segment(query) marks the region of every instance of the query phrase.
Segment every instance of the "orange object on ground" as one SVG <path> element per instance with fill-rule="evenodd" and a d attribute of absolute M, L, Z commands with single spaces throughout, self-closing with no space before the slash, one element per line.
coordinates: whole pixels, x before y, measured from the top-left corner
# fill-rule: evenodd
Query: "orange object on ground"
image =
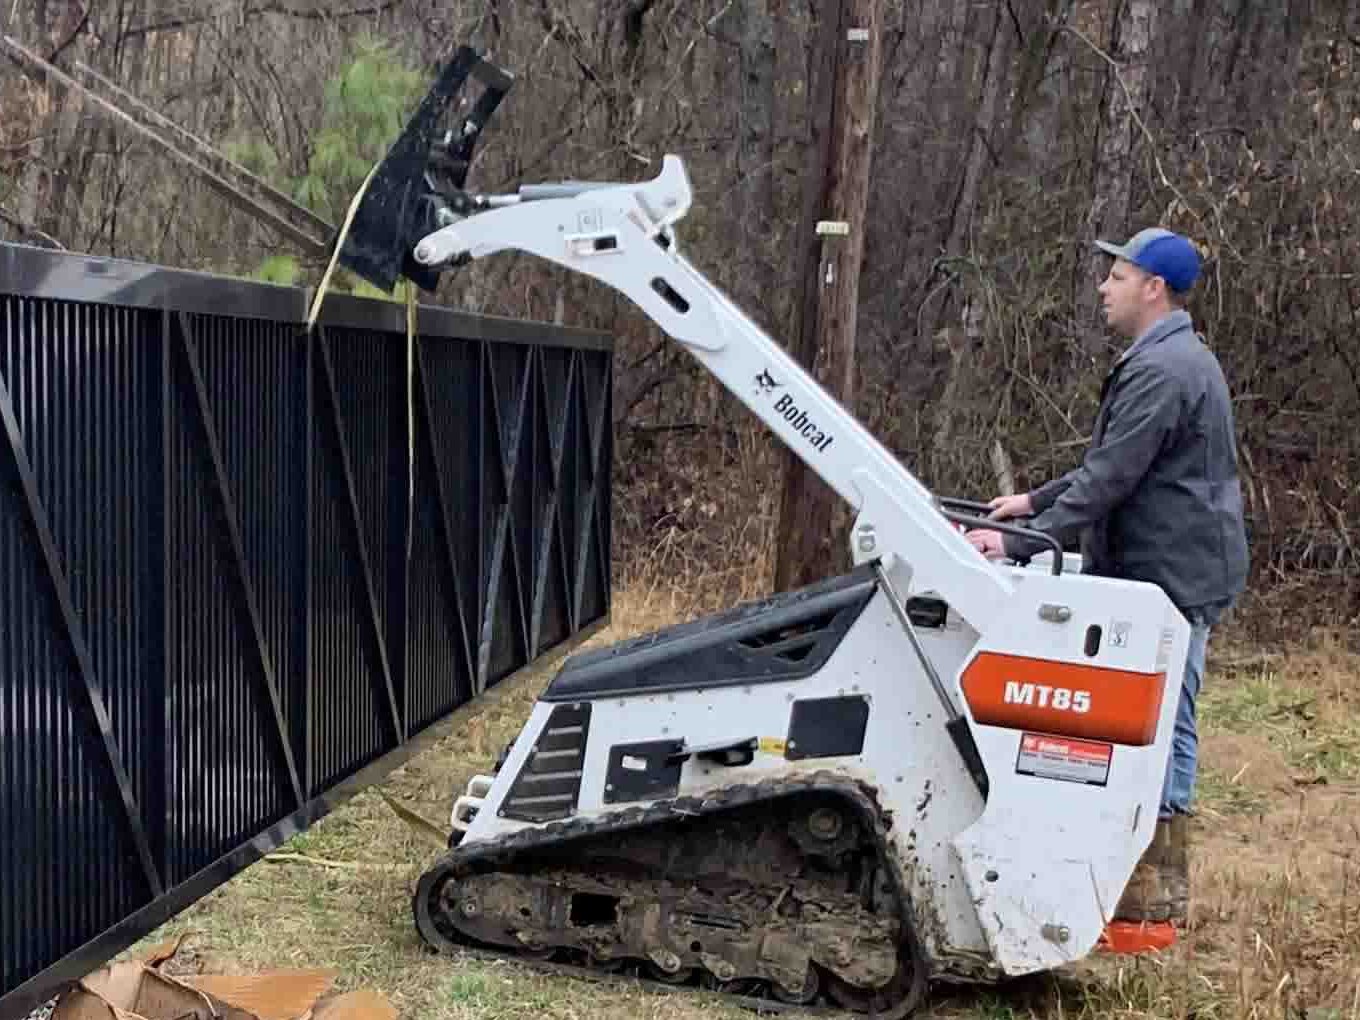
<path fill-rule="evenodd" d="M 1177 929 L 1169 922 L 1135 922 L 1113 921 L 1108 923 L 1098 943 L 1098 950 L 1119 954 L 1134 954 L 1161 950 L 1171 947 L 1177 940 Z"/>

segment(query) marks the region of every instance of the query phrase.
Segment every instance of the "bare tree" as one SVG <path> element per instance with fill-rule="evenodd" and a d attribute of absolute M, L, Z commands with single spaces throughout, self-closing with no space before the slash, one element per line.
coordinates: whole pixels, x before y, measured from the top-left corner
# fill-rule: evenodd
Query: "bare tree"
<path fill-rule="evenodd" d="M 1147 61 L 1156 26 L 1157 6 L 1156 0 L 1123 0 L 1113 21 L 1110 45 L 1102 54 L 1109 62 L 1096 139 L 1090 198 L 1082 241 L 1098 238 L 1123 238 L 1130 230 L 1135 147 L 1139 139 L 1141 119 L 1147 105 L 1150 82 Z M 1090 255 L 1089 247 L 1077 252 L 1076 292 L 1077 324 L 1083 346 L 1092 357 L 1106 348 L 1097 287 L 1104 275 L 1101 263 Z"/>

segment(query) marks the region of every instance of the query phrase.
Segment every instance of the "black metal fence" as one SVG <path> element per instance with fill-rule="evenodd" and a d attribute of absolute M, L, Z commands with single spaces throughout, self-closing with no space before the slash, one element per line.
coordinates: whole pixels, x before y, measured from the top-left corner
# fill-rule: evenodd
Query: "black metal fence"
<path fill-rule="evenodd" d="M 409 739 L 521 666 L 608 618 L 610 595 L 610 340 L 596 333 L 421 308 L 415 345 L 407 348 L 403 307 L 331 295 L 313 332 L 306 331 L 307 291 L 0 244 L 0 1017 L 23 1014 L 282 842 L 409 754 Z"/>

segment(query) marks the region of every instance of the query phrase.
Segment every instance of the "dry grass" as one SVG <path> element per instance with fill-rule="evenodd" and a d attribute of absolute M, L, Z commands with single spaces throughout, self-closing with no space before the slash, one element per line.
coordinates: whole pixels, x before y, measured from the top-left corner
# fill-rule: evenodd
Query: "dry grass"
<path fill-rule="evenodd" d="M 1360 654 L 1336 635 L 1320 634 L 1292 648 L 1267 654 L 1245 647 L 1214 648 L 1202 704 L 1204 762 L 1193 861 L 1192 928 L 1174 949 L 1159 957 L 1095 957 L 1061 974 L 1028 979 L 1000 989 L 941 989 L 933 998 L 928 1015 L 956 1017 L 1257 1018 L 1261 1020 L 1360 1020 Z M 287 846 L 285 850 L 352 866 L 334 869 L 307 863 L 257 863 L 145 940 L 185 931 L 197 933 L 176 965 L 241 971 L 319 965 L 338 969 L 340 987 L 372 986 L 386 994 L 406 1017 L 490 1020 L 522 1014 L 559 1018 L 720 1017 L 750 1016 L 708 997 L 674 996 L 537 975 L 512 965 L 434 957 L 423 951 L 410 919 L 409 897 L 415 878 L 435 855 L 371 790 L 352 800 Z M 444 822 L 454 794 L 477 771 L 487 771 L 558 664 L 552 661 L 499 687 L 493 699 L 457 720 L 451 733 L 389 778 L 383 789 L 428 817 Z M 664 585 L 628 587 L 617 599 L 614 625 L 591 640 L 595 646 L 712 608 L 714 592 L 737 583 L 726 577 L 691 590 L 705 593 L 689 600 Z"/>

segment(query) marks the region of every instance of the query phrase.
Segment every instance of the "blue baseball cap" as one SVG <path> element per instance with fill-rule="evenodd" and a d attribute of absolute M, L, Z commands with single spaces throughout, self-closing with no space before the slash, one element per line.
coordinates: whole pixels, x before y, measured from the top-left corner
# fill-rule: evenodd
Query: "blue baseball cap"
<path fill-rule="evenodd" d="M 1179 293 L 1189 290 L 1198 277 L 1200 270 L 1200 257 L 1194 245 L 1183 236 L 1161 228 L 1147 228 L 1137 233 L 1123 246 L 1097 240 L 1096 244 L 1101 250 L 1118 258 L 1122 258 L 1151 274 L 1162 277 L 1172 291 Z"/>

